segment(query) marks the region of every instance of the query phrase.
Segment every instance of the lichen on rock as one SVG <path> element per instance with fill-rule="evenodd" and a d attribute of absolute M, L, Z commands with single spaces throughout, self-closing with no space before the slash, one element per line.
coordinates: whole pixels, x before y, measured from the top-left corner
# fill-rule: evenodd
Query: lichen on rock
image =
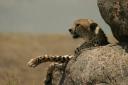
<path fill-rule="evenodd" d="M 128 79 L 128 54 L 119 46 L 114 46 L 106 45 L 108 46 L 104 46 L 90 50 L 83 51 L 83 53 L 78 57 L 76 61 L 69 65 L 68 65 L 67 69 L 69 74 L 67 74 L 67 78 L 65 78 L 66 80 L 64 85 L 70 85 L 71 82 L 68 83 L 68 81 L 72 81 L 76 85 L 93 85 L 102 83 L 110 85 L 126 85 L 128 82 L 127 77 Z M 71 60 L 70 64 L 72 62 Z M 122 84 L 123 83 L 125 84 Z"/>
<path fill-rule="evenodd" d="M 100 12 L 102 17 L 105 21 L 111 28 L 113 34 L 119 42 L 123 42 L 128 43 L 128 38 L 127 40 L 128 36 L 128 0 L 97 0 L 99 9 Z"/>
<path fill-rule="evenodd" d="M 128 83 L 128 55 L 123 48 L 117 45 L 116 46 L 108 45 L 106 46 L 98 47 L 91 50 L 87 50 L 82 52 L 80 56 L 75 60 L 71 60 L 68 64 L 65 71 L 65 76 L 63 78 L 63 82 L 61 82 L 61 85 L 127 85 Z M 57 78 L 59 77 L 55 77 L 53 78 Z M 56 82 L 55 80 L 54 83 Z M 55 74 L 54 76 L 56 76 Z M 57 85 L 56 83 L 55 85 Z"/>

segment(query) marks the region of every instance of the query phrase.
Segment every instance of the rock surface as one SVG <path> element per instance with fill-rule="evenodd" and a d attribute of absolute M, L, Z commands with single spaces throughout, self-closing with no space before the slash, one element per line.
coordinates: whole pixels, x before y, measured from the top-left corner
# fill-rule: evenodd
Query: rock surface
<path fill-rule="evenodd" d="M 91 50 L 86 50 L 82 52 L 80 56 L 75 60 L 71 60 L 67 65 L 66 70 L 62 70 L 58 69 L 53 72 L 53 85 L 128 85 L 128 54 L 122 47 L 117 45 L 113 46 L 112 45 L 108 45 L 106 46 L 98 47 Z M 128 0 L 98 0 L 98 5 L 101 15 L 106 22 L 108 24 L 109 24 L 112 30 L 113 34 L 119 42 L 123 42 L 128 43 L 128 4 Z"/>
<path fill-rule="evenodd" d="M 53 85 L 128 85 L 128 55 L 120 46 L 116 46 L 106 45 L 108 46 L 104 46 L 92 49 L 93 50 L 89 50 L 83 51 L 81 55 L 75 60 L 71 60 L 68 64 L 66 68 L 64 76 L 60 75 L 57 74 L 57 77 L 54 73 L 54 77 L 53 81 L 54 83 Z M 63 78 L 63 83 L 62 81 L 58 84 L 58 80 L 59 78 Z M 57 73 L 57 70 L 53 72 L 56 73 Z M 59 71 L 60 73 L 60 70 Z"/>
<path fill-rule="evenodd" d="M 114 36 L 115 36 L 118 41 L 119 39 L 119 42 L 123 42 L 128 43 L 128 38 L 127 40 L 128 36 L 128 0 L 98 0 L 98 5 L 101 15 L 106 22 L 111 28 Z"/>

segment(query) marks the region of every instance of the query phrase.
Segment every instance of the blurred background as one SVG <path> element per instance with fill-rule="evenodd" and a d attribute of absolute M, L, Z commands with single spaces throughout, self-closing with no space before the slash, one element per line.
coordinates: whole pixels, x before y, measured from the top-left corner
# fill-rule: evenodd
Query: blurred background
<path fill-rule="evenodd" d="M 73 54 L 75 48 L 79 46 L 83 41 L 81 40 L 73 40 L 68 31 L 74 20 L 81 18 L 90 18 L 94 20 L 100 24 L 100 25 L 107 34 L 111 34 L 109 27 L 107 26 L 101 17 L 97 6 L 96 0 L 0 0 L 0 85 L 43 85 L 43 81 L 45 80 L 46 72 L 50 63 L 40 64 L 37 68 L 33 69 L 34 68 L 29 68 L 26 64 L 30 59 L 40 55 L 47 54 L 56 55 Z"/>
<path fill-rule="evenodd" d="M 73 21 L 80 18 L 90 18 L 98 22 L 103 29 L 107 32 L 110 32 L 109 28 L 104 22 L 100 15 L 97 5 L 97 0 L 0 0 L 0 32 L 33 32 L 54 33 L 62 33 L 66 32 L 67 34 L 67 30 Z"/>

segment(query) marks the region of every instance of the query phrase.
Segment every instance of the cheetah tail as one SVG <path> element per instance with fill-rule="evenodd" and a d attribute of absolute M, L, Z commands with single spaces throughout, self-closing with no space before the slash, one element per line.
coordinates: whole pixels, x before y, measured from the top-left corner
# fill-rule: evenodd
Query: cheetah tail
<path fill-rule="evenodd" d="M 31 59 L 30 60 L 27 64 L 29 67 L 35 67 L 40 64 L 42 63 L 49 62 L 54 62 L 63 63 L 68 62 L 71 58 L 75 57 L 73 55 L 69 55 L 57 56 L 56 56 L 45 55 L 41 56 Z"/>

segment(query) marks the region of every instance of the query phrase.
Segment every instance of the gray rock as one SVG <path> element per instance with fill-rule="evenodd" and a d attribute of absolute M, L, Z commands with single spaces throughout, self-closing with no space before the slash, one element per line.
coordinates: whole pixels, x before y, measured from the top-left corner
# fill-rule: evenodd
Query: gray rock
<path fill-rule="evenodd" d="M 82 52 L 80 56 L 75 60 L 71 60 L 68 64 L 65 71 L 62 72 L 66 72 L 65 73 L 62 79 L 62 75 L 59 76 L 54 75 L 54 80 L 53 78 L 54 84 L 54 85 L 128 85 L 128 55 L 120 46 L 116 46 L 106 45 L 108 46 L 104 46 L 92 49 L 93 50 L 87 50 Z M 60 83 L 61 84 L 55 84 L 56 82 L 58 83 L 57 78 L 59 81 L 58 76 L 60 79 L 64 81 Z M 56 73 L 57 69 L 55 72 Z"/>
<path fill-rule="evenodd" d="M 101 15 L 108 25 L 111 27 L 113 34 L 117 39 L 118 40 L 120 41 L 118 42 L 123 42 L 128 43 L 128 38 L 127 40 L 128 36 L 128 0 L 98 0 L 98 5 Z"/>

